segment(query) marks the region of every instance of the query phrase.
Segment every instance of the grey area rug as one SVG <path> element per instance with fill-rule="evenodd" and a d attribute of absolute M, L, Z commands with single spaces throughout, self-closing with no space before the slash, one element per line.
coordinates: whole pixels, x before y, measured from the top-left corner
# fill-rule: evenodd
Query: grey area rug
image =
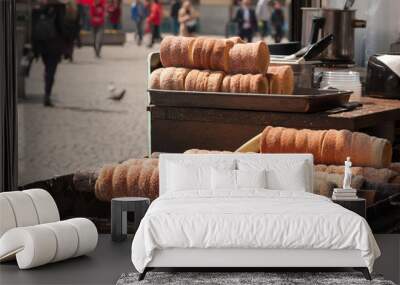
<path fill-rule="evenodd" d="M 185 272 L 148 272 L 144 280 L 138 282 L 138 273 L 134 273 L 122 274 L 116 285 L 139 285 L 154 284 L 161 285 L 165 284 L 178 285 L 191 284 L 234 285 L 244 284 L 289 285 L 306 284 L 343 285 L 352 284 L 356 285 L 360 284 L 387 285 L 396 285 L 391 281 L 385 280 L 380 276 L 373 275 L 373 281 L 366 280 L 360 272 L 320 272 L 316 273 L 310 272 L 281 272 L 277 273 L 271 272 Z"/>

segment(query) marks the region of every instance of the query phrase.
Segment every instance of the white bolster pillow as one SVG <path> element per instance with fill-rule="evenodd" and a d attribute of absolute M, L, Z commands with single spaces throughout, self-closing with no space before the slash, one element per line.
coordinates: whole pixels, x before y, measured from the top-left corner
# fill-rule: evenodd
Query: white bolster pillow
<path fill-rule="evenodd" d="M 90 220 L 83 218 L 76 218 L 52 223 L 32 226 L 15 228 L 8 231 L 0 238 L 0 261 L 8 260 L 15 256 L 20 269 L 26 269 L 86 254 L 95 249 L 98 239 L 98 235 L 96 227 Z"/>
<path fill-rule="evenodd" d="M 13 210 L 9 201 L 5 196 L 0 195 L 0 237 L 6 232 L 10 229 L 14 228 L 17 226 Z"/>
<path fill-rule="evenodd" d="M 12 209 L 14 218 L 16 222 L 17 227 L 23 227 L 35 225 L 39 224 L 38 216 L 36 212 L 35 206 L 32 200 L 29 195 L 28 195 L 22 191 L 12 191 L 8 192 L 4 192 L 0 194 L 8 200 Z"/>
<path fill-rule="evenodd" d="M 36 210 L 37 215 L 39 220 L 39 224 L 49 223 L 59 221 L 60 218 L 57 206 L 52 196 L 46 191 L 42 189 L 30 189 L 22 191 L 22 192 L 29 195 L 32 200 Z"/>
<path fill-rule="evenodd" d="M 48 192 L 42 189 L 28 189 L 30 190 L 5 192 L 0 193 L 0 238 L 7 230 L 17 227 L 23 227 L 46 223 L 55 222 L 60 220 L 58 209 L 54 200 Z"/>

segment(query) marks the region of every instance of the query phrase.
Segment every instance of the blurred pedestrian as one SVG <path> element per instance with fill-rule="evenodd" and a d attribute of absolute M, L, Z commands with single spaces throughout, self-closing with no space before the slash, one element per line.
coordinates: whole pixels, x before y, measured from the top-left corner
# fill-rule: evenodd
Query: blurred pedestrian
<path fill-rule="evenodd" d="M 150 6 L 150 13 L 146 20 L 148 25 L 149 25 L 151 32 L 151 40 L 148 46 L 150 48 L 153 46 L 156 41 L 160 41 L 162 40 L 160 32 L 160 28 L 162 15 L 162 8 L 159 2 L 159 0 L 153 0 L 153 1 Z"/>
<path fill-rule="evenodd" d="M 51 97 L 52 89 L 54 84 L 55 76 L 58 64 L 60 62 L 64 49 L 65 40 L 64 35 L 64 27 L 65 5 L 55 1 L 50 2 L 47 0 L 40 0 L 38 6 L 34 7 L 32 14 L 32 41 L 34 54 L 36 58 L 41 57 L 45 67 L 44 74 L 45 87 L 44 102 L 44 106 L 53 106 L 50 97 Z"/>
<path fill-rule="evenodd" d="M 256 14 L 257 18 L 261 23 L 262 30 L 261 31 L 261 35 L 262 41 L 269 33 L 269 27 L 268 23 L 270 15 L 269 10 L 269 0 L 258 0 L 256 8 Z"/>
<path fill-rule="evenodd" d="M 90 30 L 90 6 L 92 2 L 91 0 L 76 0 L 77 4 L 78 7 L 77 7 L 79 15 L 80 21 L 80 25 L 81 29 L 86 30 L 86 31 Z"/>
<path fill-rule="evenodd" d="M 121 8 L 121 4 L 120 0 L 112 0 L 110 4 L 108 5 L 107 9 L 108 15 L 108 19 L 112 29 L 115 30 L 119 30 L 120 28 Z"/>
<path fill-rule="evenodd" d="M 185 0 L 182 5 L 181 9 L 179 11 L 180 33 L 181 36 L 193 36 L 197 29 L 197 21 L 199 16 L 198 14 L 193 7 L 193 6 L 190 1 L 191 0 Z"/>
<path fill-rule="evenodd" d="M 285 20 L 283 11 L 280 2 L 276 1 L 274 5 L 274 6 L 271 18 L 271 22 L 274 29 L 275 30 L 274 39 L 276 43 L 280 43 L 283 37 L 283 27 L 285 23 Z"/>
<path fill-rule="evenodd" d="M 177 35 L 179 32 L 180 24 L 178 19 L 179 15 L 179 11 L 181 8 L 182 4 L 180 0 L 174 0 L 172 5 L 170 14 L 172 21 L 172 31 L 174 35 Z"/>
<path fill-rule="evenodd" d="M 66 9 L 64 20 L 64 28 L 65 44 L 64 57 L 72 63 L 73 60 L 74 45 L 76 40 L 80 45 L 80 18 L 78 8 L 75 0 L 68 0 L 65 5 Z"/>
<path fill-rule="evenodd" d="M 237 22 L 238 26 L 239 37 L 248 42 L 252 42 L 252 41 L 254 34 L 258 29 L 257 20 L 256 15 L 254 10 L 251 6 L 251 0 L 242 0 L 241 6 L 240 7 L 237 11 L 234 21 Z"/>
<path fill-rule="evenodd" d="M 105 5 L 104 0 L 94 0 L 90 8 L 91 23 L 92 27 L 93 35 L 93 43 L 96 57 L 100 59 L 104 30 Z"/>
<path fill-rule="evenodd" d="M 135 24 L 136 30 L 136 35 L 135 35 L 137 42 L 138 45 L 141 45 L 143 38 L 143 23 L 146 17 L 146 12 L 145 7 L 141 0 L 137 0 L 133 2 L 132 1 L 131 12 L 131 17 Z"/>

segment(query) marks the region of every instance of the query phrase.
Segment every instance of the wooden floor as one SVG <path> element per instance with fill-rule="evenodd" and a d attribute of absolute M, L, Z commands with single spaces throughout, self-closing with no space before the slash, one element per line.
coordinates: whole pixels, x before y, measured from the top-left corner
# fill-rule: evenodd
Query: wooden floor
<path fill-rule="evenodd" d="M 16 262 L 9 262 L 0 265 L 0 285 L 33 284 L 115 284 L 122 273 L 130 272 L 134 271 L 130 256 L 131 250 L 132 237 L 124 242 L 116 243 L 111 241 L 110 235 L 100 235 L 98 245 L 95 251 L 87 256 L 83 256 L 72 259 L 27 270 L 19 270 Z"/>

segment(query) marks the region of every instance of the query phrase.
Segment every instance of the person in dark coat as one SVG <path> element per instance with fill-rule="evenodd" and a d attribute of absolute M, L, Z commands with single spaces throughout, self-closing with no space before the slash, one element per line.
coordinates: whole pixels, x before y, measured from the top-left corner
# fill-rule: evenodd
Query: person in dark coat
<path fill-rule="evenodd" d="M 275 2 L 274 7 L 271 18 L 272 26 L 273 26 L 275 31 L 274 38 L 274 39 L 276 43 L 280 43 L 283 37 L 284 32 L 283 31 L 283 27 L 285 23 L 284 13 L 283 12 L 281 4 L 279 2 Z"/>
<path fill-rule="evenodd" d="M 73 61 L 74 45 L 76 40 L 79 47 L 80 45 L 80 16 L 78 10 L 77 4 L 76 4 L 75 0 L 68 0 L 66 3 L 66 10 L 64 20 L 64 30 L 65 46 L 64 57 L 71 62 Z"/>
<path fill-rule="evenodd" d="M 179 11 L 181 8 L 182 4 L 180 0 L 174 0 L 172 5 L 170 14 L 172 21 L 172 30 L 174 35 L 178 35 L 180 26 L 180 24 L 178 19 Z"/>
<path fill-rule="evenodd" d="M 53 106 L 50 98 L 57 68 L 63 54 L 65 41 L 64 34 L 65 5 L 55 0 L 41 0 L 38 6 L 35 7 L 32 12 L 32 37 L 33 51 L 36 58 L 41 57 L 45 67 L 44 77 L 45 85 L 44 105 L 49 107 Z"/>
<path fill-rule="evenodd" d="M 253 37 L 258 28 L 256 15 L 254 10 L 251 6 L 251 0 L 242 0 L 242 3 L 236 14 L 234 21 L 238 24 L 239 37 L 248 42 L 252 42 Z"/>

